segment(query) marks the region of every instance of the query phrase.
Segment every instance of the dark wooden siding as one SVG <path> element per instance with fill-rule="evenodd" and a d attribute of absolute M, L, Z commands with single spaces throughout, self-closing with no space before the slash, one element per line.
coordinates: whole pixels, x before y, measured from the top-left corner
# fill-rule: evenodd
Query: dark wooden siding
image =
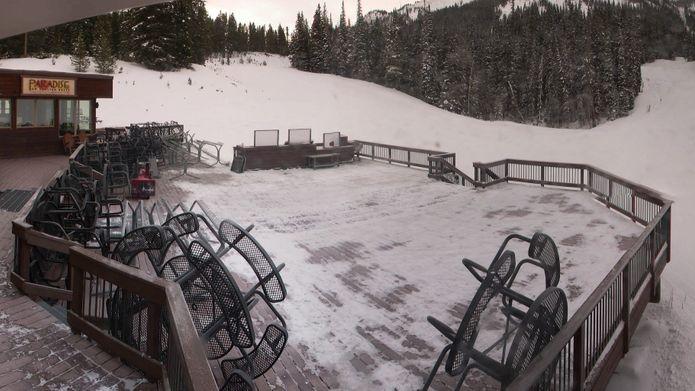
<path fill-rule="evenodd" d="M 0 129 L 0 158 L 35 156 L 58 154 L 63 152 L 62 144 L 58 136 L 58 131 L 54 128 L 44 128 L 40 129 L 20 129 L 14 130 Z"/>
<path fill-rule="evenodd" d="M 18 97 L 21 93 L 21 83 L 20 79 L 18 75 L 8 74 L 4 74 L 0 73 L 0 97 Z"/>
<path fill-rule="evenodd" d="M 92 79 L 78 79 L 76 85 L 76 92 L 79 99 L 108 98 L 113 98 L 113 85 L 112 80 Z"/>
<path fill-rule="evenodd" d="M 302 144 L 298 145 L 273 146 L 253 147 L 235 147 L 235 153 L 246 157 L 246 169 L 250 170 L 259 169 L 271 169 L 282 168 L 307 167 L 307 161 L 306 156 L 318 154 L 335 153 L 339 155 L 339 161 L 351 161 L 354 155 L 354 145 L 350 144 L 345 146 L 318 150 L 317 147 L 322 144 Z"/>

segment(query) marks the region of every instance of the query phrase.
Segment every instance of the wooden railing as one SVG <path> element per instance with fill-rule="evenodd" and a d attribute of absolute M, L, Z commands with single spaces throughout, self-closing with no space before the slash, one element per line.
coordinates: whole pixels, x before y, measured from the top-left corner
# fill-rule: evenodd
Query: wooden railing
<path fill-rule="evenodd" d="M 645 230 L 546 348 L 534 359 L 529 368 L 510 384 L 506 389 L 518 391 L 530 389 L 540 384 L 548 384 L 552 390 L 604 389 L 620 360 L 629 349 L 629 342 L 648 302 L 658 302 L 660 298 L 660 276 L 670 258 L 671 236 L 671 202 L 653 190 L 589 165 L 507 159 L 491 163 L 474 163 L 475 181 L 486 186 L 496 183 L 511 181 L 580 189 L 590 191 L 609 207 L 644 225 Z"/>
<path fill-rule="evenodd" d="M 14 266 L 9 272 L 9 278 L 19 291 L 33 298 L 49 299 L 67 308 L 67 319 L 74 333 L 82 333 L 96 342 L 101 348 L 122 359 L 132 366 L 142 371 L 150 380 L 159 382 L 164 389 L 181 390 L 217 390 L 216 382 L 189 312 L 180 287 L 176 284 L 121 264 L 84 248 L 80 244 L 39 232 L 23 220 L 32 206 L 36 193 L 19 213 L 20 218 L 12 222 L 12 231 L 15 237 Z M 30 268 L 34 252 L 49 253 L 64 257 L 70 268 L 70 280 L 64 282 L 64 287 L 54 287 L 33 281 Z M 143 307 L 129 318 L 132 323 L 116 325 L 114 321 L 123 317 L 114 316 L 119 298 L 127 297 L 132 305 Z M 64 171 L 58 171 L 49 184 L 53 183 Z M 142 328 L 136 331 L 135 324 Z M 124 334 L 122 330 L 132 331 Z"/>
<path fill-rule="evenodd" d="M 656 191 L 612 174 L 590 165 L 580 164 L 507 159 L 489 163 L 474 163 L 475 175 L 475 180 L 487 186 L 496 183 L 507 181 L 574 188 L 590 191 L 609 207 L 646 226 L 655 218 L 660 210 L 667 202 Z"/>
<path fill-rule="evenodd" d="M 459 184 L 465 187 L 484 187 L 490 185 L 475 180 L 466 174 L 440 155 L 438 157 L 437 155 L 428 157 L 429 165 L 429 176 L 448 183 Z"/>
<path fill-rule="evenodd" d="M 73 246 L 70 250 L 71 284 L 73 296 L 67 315 L 68 323 L 75 333 L 82 333 L 98 343 L 102 349 L 120 357 L 130 365 L 139 369 L 150 379 L 167 383 L 171 390 L 210 390 L 218 388 L 179 285 L 101 256 L 83 248 Z"/>
<path fill-rule="evenodd" d="M 96 180 L 101 180 L 103 177 L 103 173 L 93 169 L 87 165 L 83 164 L 81 157 L 84 152 L 85 144 L 80 144 L 70 156 L 69 159 L 69 165 L 77 169 L 86 174 L 91 175 L 92 178 Z"/>
<path fill-rule="evenodd" d="M 9 273 L 11 280 L 18 290 L 31 297 L 58 300 L 67 304 L 67 321 L 74 333 L 82 333 L 94 341 L 104 350 L 122 359 L 132 366 L 142 371 L 148 379 L 161 383 L 166 389 L 179 390 L 207 390 L 216 389 L 216 383 L 181 290 L 177 284 L 154 276 L 104 257 L 75 243 L 36 231 L 28 224 L 16 219 L 12 224 L 16 242 L 15 269 Z M 34 248 L 44 251 L 53 251 L 68 256 L 71 278 L 65 289 L 57 288 L 31 282 L 29 274 L 30 254 Z M 119 303 L 140 309 L 123 319 L 123 311 L 115 312 Z"/>
<path fill-rule="evenodd" d="M 431 170 L 430 161 L 427 159 L 432 156 L 438 156 L 455 166 L 456 162 L 456 154 L 439 151 L 399 146 L 369 142 L 367 141 L 355 140 L 354 143 L 359 143 L 362 149 L 357 152 L 357 156 L 376 160 L 385 161 L 389 163 L 401 164 L 410 167 L 416 167 Z"/>

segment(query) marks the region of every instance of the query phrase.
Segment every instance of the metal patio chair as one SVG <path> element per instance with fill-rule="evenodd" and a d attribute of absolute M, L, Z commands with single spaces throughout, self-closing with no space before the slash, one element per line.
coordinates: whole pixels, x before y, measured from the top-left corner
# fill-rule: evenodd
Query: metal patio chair
<path fill-rule="evenodd" d="M 262 287 L 264 295 L 270 303 L 275 303 L 280 302 L 284 300 L 287 294 L 285 286 L 280 274 L 280 271 L 285 267 L 284 263 L 277 266 L 265 250 L 249 232 L 231 220 L 225 220 L 220 223 L 219 235 L 223 242 L 231 248 L 235 249 L 247 262 L 250 265 L 257 277 L 258 281 L 250 291 L 255 291 Z"/>
<path fill-rule="evenodd" d="M 164 229 L 160 226 L 146 226 L 134 230 L 126 234 L 116 245 L 114 249 L 111 253 L 111 258 L 123 264 L 131 266 L 135 257 L 142 253 L 152 252 L 147 257 L 151 259 L 151 254 L 160 255 L 167 244 L 167 235 Z"/>
<path fill-rule="evenodd" d="M 245 295 L 241 293 L 234 280 L 211 248 L 202 242 L 195 240 L 190 244 L 187 256 L 174 257 L 166 263 L 162 269 L 162 277 L 179 282 L 198 332 L 206 343 L 206 350 L 209 360 L 218 359 L 227 355 L 235 347 L 239 350 L 241 357 L 222 360 L 221 367 L 225 380 L 222 390 L 249 390 L 247 379 L 256 378 L 268 371 L 281 355 L 288 338 L 284 319 L 263 296 L 261 292 L 251 291 Z M 253 325 L 249 312 L 253 296 L 258 296 L 265 300 L 269 307 L 281 324 L 270 323 L 259 342 L 255 341 Z"/>
<path fill-rule="evenodd" d="M 551 287 L 546 290 L 533 302 L 521 323 L 510 346 L 509 354 L 503 362 L 498 361 L 474 349 L 470 349 L 471 364 L 467 366 L 463 376 L 464 378 L 470 369 L 478 369 L 501 383 L 501 389 L 505 389 L 515 378 L 526 370 L 531 362 L 545 347 L 567 322 L 568 313 L 567 300 L 563 290 L 556 287 Z M 558 360 L 548 368 L 534 389 L 539 390 L 549 390 Z"/>
<path fill-rule="evenodd" d="M 476 293 L 470 302 L 466 311 L 456 332 L 447 325 L 433 317 L 428 316 L 427 320 L 451 342 L 441 352 L 422 390 L 428 390 L 442 362 L 446 356 L 445 372 L 451 376 L 462 376 L 456 389 L 459 389 L 465 377 L 464 372 L 470 358 L 470 352 L 473 348 L 479 331 L 478 325 L 482 314 L 490 302 L 502 289 L 504 285 L 510 277 L 515 268 L 515 257 L 513 252 L 505 251 L 502 255 L 494 260 Z"/>
<path fill-rule="evenodd" d="M 506 351 L 506 343 L 511 323 L 517 324 L 524 318 L 527 308 L 532 304 L 533 299 L 512 288 L 516 278 L 523 265 L 530 265 L 540 268 L 544 273 L 546 289 L 558 285 L 561 273 L 558 249 L 551 237 L 541 232 L 537 232 L 530 238 L 516 234 L 509 235 L 503 242 L 494 259 L 500 256 L 511 240 L 518 240 L 529 243 L 528 252 L 528 257 L 518 263 L 511 277 L 502 290 L 503 298 L 503 312 L 506 316 L 505 333 L 493 346 L 504 341 L 502 356 Z M 483 266 L 469 259 L 463 259 L 462 262 L 475 278 L 482 282 L 487 271 Z M 522 304 L 523 308 L 515 304 Z"/>

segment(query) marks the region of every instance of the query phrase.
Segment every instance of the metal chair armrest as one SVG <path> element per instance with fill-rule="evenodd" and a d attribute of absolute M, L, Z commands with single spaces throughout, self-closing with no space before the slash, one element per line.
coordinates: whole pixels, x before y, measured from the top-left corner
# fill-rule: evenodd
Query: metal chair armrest
<path fill-rule="evenodd" d="M 501 290 L 502 295 L 507 297 L 524 305 L 529 307 L 533 304 L 533 300 L 524 295 L 513 290 L 508 287 L 502 287 Z M 512 304 L 510 303 L 509 305 L 505 304 L 506 307 Z"/>
<path fill-rule="evenodd" d="M 501 382 L 504 379 L 508 377 L 510 372 L 505 365 L 472 348 L 470 349 L 465 349 L 469 354 L 470 356 L 475 362 L 469 365 L 469 368 L 476 368 L 484 372 L 490 376 Z"/>
<path fill-rule="evenodd" d="M 437 319 L 431 316 L 428 316 L 427 319 L 429 323 L 433 326 L 441 333 L 446 337 L 452 341 L 456 338 L 456 334 L 453 329 Z"/>
<path fill-rule="evenodd" d="M 476 279 L 482 283 L 486 276 L 481 275 L 477 272 L 479 271 L 487 275 L 488 271 L 486 268 L 475 262 L 469 259 L 465 258 L 462 261 L 463 264 L 470 272 Z"/>

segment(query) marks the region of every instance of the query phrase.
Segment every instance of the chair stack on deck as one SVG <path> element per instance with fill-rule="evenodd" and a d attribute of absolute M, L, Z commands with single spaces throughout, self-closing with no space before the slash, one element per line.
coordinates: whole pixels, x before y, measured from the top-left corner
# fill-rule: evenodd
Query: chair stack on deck
<path fill-rule="evenodd" d="M 79 243 L 85 247 L 97 250 L 103 254 L 107 253 L 112 234 L 122 226 L 123 206 L 122 200 L 105 196 L 101 188 L 102 182 L 74 167 L 70 167 L 67 171 L 53 179 L 49 185 L 42 189 L 34 200 L 32 207 L 26 219 L 36 230 L 53 236 Z M 30 270 L 31 282 L 58 287 L 65 287 L 65 279 L 67 271 L 67 256 L 54 251 L 33 247 L 31 257 Z"/>
<path fill-rule="evenodd" d="M 204 203 L 197 202 L 189 208 L 179 204 L 172 208 L 162 200 L 163 213 L 156 213 L 154 207 L 145 211 L 149 225 L 139 227 L 131 231 L 116 245 L 111 257 L 133 267 L 151 268 L 158 276 L 178 283 L 183 292 L 188 308 L 211 363 L 219 362 L 222 390 L 254 390 L 253 379 L 260 377 L 270 369 L 282 354 L 288 337 L 285 320 L 274 306 L 286 298 L 286 289 L 279 272 L 285 265 L 277 265 L 260 244 L 249 232 L 253 227 L 244 228 L 229 219 L 218 223 Z M 128 297 L 117 292 L 111 296 L 111 333 L 125 343 L 141 349 L 146 342 L 135 324 L 141 323 L 143 307 L 128 301 Z M 256 280 L 247 291 L 240 288 L 240 279 L 228 268 L 222 258 L 236 254 L 248 264 L 256 275 Z M 166 355 L 166 342 L 162 353 Z"/>
<path fill-rule="evenodd" d="M 143 202 L 129 202 L 130 180 L 144 162 L 164 162 L 167 148 L 184 149 L 183 143 L 190 138 L 179 124 L 132 124 L 128 131 L 111 133 L 97 142 L 85 144 L 71 162 L 69 169 L 55 178 L 36 198 L 27 219 L 35 229 L 50 235 L 73 241 L 126 265 L 145 269 L 180 286 L 210 363 L 215 364 L 222 390 L 254 390 L 253 379 L 260 377 L 270 369 L 282 354 L 288 337 L 285 320 L 274 306 L 286 298 L 287 292 L 280 273 L 284 265 L 277 265 L 251 233 L 253 226 L 243 227 L 230 220 L 218 221 L 205 204 L 197 201 L 188 208 L 181 204 L 170 206 L 165 201 L 146 207 Z M 143 327 L 150 311 L 143 299 L 114 285 L 89 283 L 85 289 L 90 300 L 87 310 L 93 322 L 124 343 L 141 351 L 148 349 L 147 333 Z M 32 249 L 30 271 L 32 282 L 69 289 L 68 255 L 36 247 Z M 240 282 L 245 283 L 226 266 L 235 259 L 250 266 L 256 277 L 245 290 L 240 288 Z M 168 325 L 163 319 L 160 346 L 162 361 L 167 357 Z"/>
<path fill-rule="evenodd" d="M 470 370 L 477 369 L 499 382 L 503 389 L 525 370 L 536 355 L 544 348 L 567 321 L 567 301 L 564 292 L 557 287 L 560 277 L 560 261 L 557 247 L 552 239 L 544 233 L 537 232 L 530 238 L 515 234 L 508 236 L 503 242 L 488 268 L 468 259 L 463 259 L 463 264 L 480 284 L 464 315 L 461 320 L 457 332 L 436 318 L 429 316 L 428 321 L 449 341 L 438 357 L 423 388 L 427 390 L 432 383 L 442 362 L 446 359 L 445 370 L 447 375 L 457 378 L 456 391 L 461 388 Z M 500 311 L 506 319 L 504 332 L 495 343 L 483 349 L 476 346 L 476 340 L 480 330 L 479 325 L 482 314 L 496 296 L 500 296 Z M 528 294 L 526 284 L 514 283 L 523 266 L 539 268 L 543 273 L 545 290 L 534 299 Z M 517 264 L 515 254 L 506 248 L 512 239 L 528 243 L 528 256 Z M 536 387 L 541 390 L 548 389 L 555 371 L 551 368 Z M 500 358 L 493 358 L 491 354 L 502 343 Z M 507 346 L 510 339 L 511 343 L 507 352 Z"/>

